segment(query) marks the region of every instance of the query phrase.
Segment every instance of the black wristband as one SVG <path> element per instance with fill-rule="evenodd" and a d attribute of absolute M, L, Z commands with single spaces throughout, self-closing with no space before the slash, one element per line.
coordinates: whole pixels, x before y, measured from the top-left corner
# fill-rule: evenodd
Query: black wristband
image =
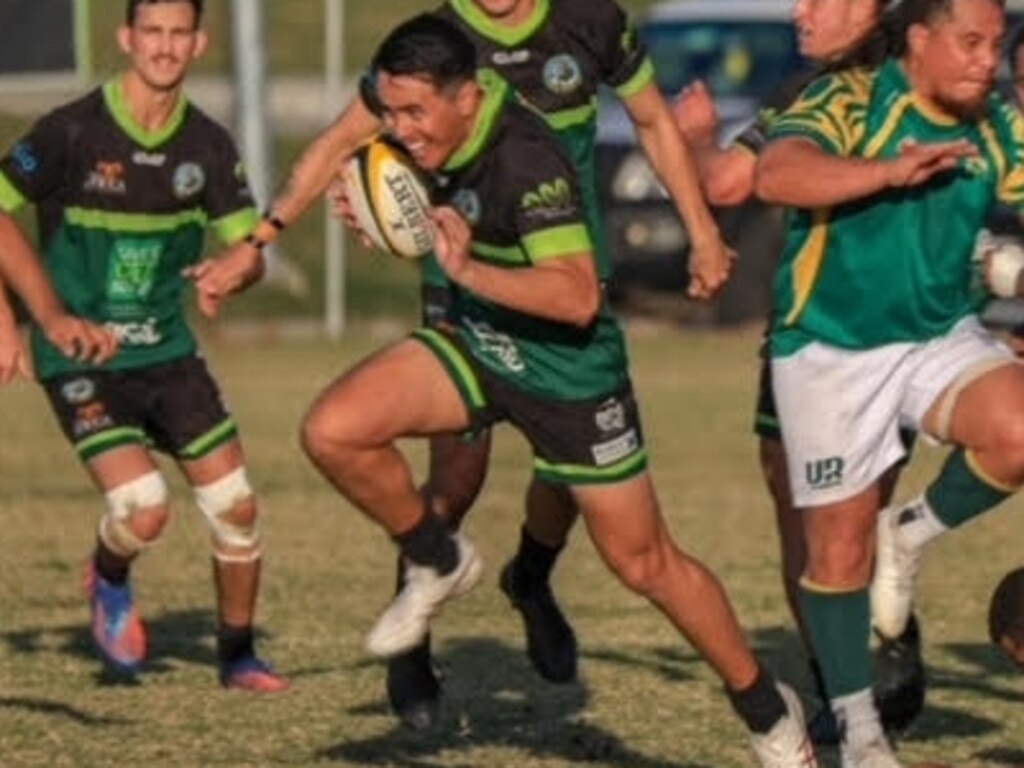
<path fill-rule="evenodd" d="M 263 216 L 263 220 L 270 224 L 277 232 L 283 231 L 286 227 L 285 222 L 268 209 Z"/>
<path fill-rule="evenodd" d="M 267 242 L 259 238 L 253 233 L 249 233 L 244 239 L 245 242 L 253 246 L 256 250 L 261 251 L 267 244 Z"/>

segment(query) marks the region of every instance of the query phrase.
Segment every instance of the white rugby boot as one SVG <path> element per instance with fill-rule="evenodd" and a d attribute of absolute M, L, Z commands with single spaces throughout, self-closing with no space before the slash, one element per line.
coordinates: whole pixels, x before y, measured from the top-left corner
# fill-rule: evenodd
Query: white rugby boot
<path fill-rule="evenodd" d="M 877 547 L 874 574 L 870 591 L 873 626 L 884 636 L 890 638 L 900 637 L 903 633 L 913 609 L 916 578 L 920 568 L 924 547 L 909 547 L 901 542 L 898 529 L 903 522 L 912 521 L 920 514 L 913 504 L 902 508 L 887 508 L 880 511 L 877 527 Z"/>
<path fill-rule="evenodd" d="M 879 735 L 876 739 L 856 747 L 852 747 L 845 744 L 841 744 L 841 768 L 903 768 L 902 764 L 896 758 L 887 740 L 883 735 Z"/>
<path fill-rule="evenodd" d="M 751 744 L 762 768 L 818 768 L 812 744 L 808 736 L 802 708 L 797 695 L 793 689 L 782 683 L 775 684 L 786 705 L 787 713 L 767 734 L 751 734 Z"/>
<path fill-rule="evenodd" d="M 483 568 L 482 560 L 469 540 L 458 533 L 452 535 L 458 550 L 459 559 L 454 571 L 442 576 L 434 568 L 406 562 L 403 586 L 366 637 L 365 648 L 370 654 L 381 657 L 390 657 L 410 650 L 421 643 L 427 635 L 431 618 L 438 613 L 446 602 L 469 592 L 480 580 Z"/>

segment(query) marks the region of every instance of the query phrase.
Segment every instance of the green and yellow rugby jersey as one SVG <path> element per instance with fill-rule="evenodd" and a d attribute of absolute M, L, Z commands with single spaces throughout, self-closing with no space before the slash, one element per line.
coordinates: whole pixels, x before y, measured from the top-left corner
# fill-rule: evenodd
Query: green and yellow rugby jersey
<path fill-rule="evenodd" d="M 957 322 L 978 309 L 979 298 L 971 285 L 971 259 L 977 234 L 997 199 L 1016 208 L 1024 207 L 1024 124 L 1016 111 L 993 94 L 977 121 L 958 120 L 940 113 L 914 96 L 900 63 L 892 59 L 876 70 L 853 70 L 828 76 L 813 83 L 795 104 L 772 124 L 771 138 L 798 136 L 808 138 L 832 154 L 848 157 L 883 158 L 896 156 L 903 144 L 967 139 L 976 145 L 980 155 L 917 188 L 885 190 L 871 197 L 830 208 L 792 211 L 776 286 L 772 352 L 776 357 L 791 354 L 813 339 L 849 349 L 863 349 L 895 342 L 922 341 L 944 334 Z"/>
<path fill-rule="evenodd" d="M 193 354 L 197 344 L 186 320 L 182 294 L 187 285 L 181 269 L 196 262 L 202 254 L 205 230 L 209 222 L 225 244 L 242 239 L 257 224 L 258 216 L 234 142 L 221 127 L 182 97 L 166 127 L 150 133 L 135 123 L 123 99 L 119 80 L 114 80 L 45 116 L 0 161 L 0 207 L 11 212 L 27 202 L 36 204 L 45 266 L 56 290 L 70 311 L 114 329 L 121 348 L 106 369 L 132 369 Z M 33 351 L 40 378 L 91 368 L 64 357 L 34 328 Z"/>
<path fill-rule="evenodd" d="M 512 100 L 510 86 L 492 71 L 480 70 L 478 76 L 485 94 L 473 132 L 435 177 L 435 203 L 455 206 L 472 226 L 471 257 L 505 269 L 515 270 L 592 251 L 574 166 L 557 139 L 536 114 Z M 629 381 L 623 336 L 605 301 L 597 319 L 587 329 L 542 319 L 494 303 L 454 285 L 453 321 L 477 361 L 522 390 L 560 400 L 582 400 L 620 390 Z M 430 336 L 440 343 L 439 334 Z"/>

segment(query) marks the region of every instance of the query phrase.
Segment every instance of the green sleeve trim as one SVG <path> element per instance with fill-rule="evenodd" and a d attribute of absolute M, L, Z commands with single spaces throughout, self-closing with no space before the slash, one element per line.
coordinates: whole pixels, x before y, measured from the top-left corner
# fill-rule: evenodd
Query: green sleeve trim
<path fill-rule="evenodd" d="M 570 464 L 555 464 L 534 456 L 534 470 L 537 476 L 545 480 L 570 485 L 582 485 L 620 482 L 638 474 L 647 468 L 647 453 L 644 448 L 612 465 L 600 467 Z"/>
<path fill-rule="evenodd" d="M 551 113 L 539 113 L 553 130 L 559 131 L 586 124 L 595 119 L 598 109 L 597 101 L 595 97 L 588 103 L 578 107 Z"/>
<path fill-rule="evenodd" d="M 199 208 L 166 215 L 125 213 L 72 207 L 65 210 L 65 218 L 68 224 L 89 229 L 98 229 L 116 232 L 143 233 L 170 232 L 187 225 L 194 224 L 204 228 L 207 221 L 206 213 Z"/>
<path fill-rule="evenodd" d="M 486 397 L 472 368 L 458 348 L 441 333 L 432 329 L 420 329 L 413 332 L 411 337 L 426 345 L 439 359 L 452 378 L 467 404 L 474 410 L 479 410 L 485 407 L 487 403 Z"/>
<path fill-rule="evenodd" d="M 179 457 L 189 460 L 199 459 L 206 455 L 229 440 L 236 437 L 238 433 L 236 425 L 232 418 L 228 418 L 204 434 L 186 445 L 179 453 Z"/>
<path fill-rule="evenodd" d="M 560 226 L 531 233 L 522 238 L 524 249 L 533 263 L 555 258 L 584 253 L 589 253 L 593 251 L 592 243 L 585 225 L 581 223 Z"/>
<path fill-rule="evenodd" d="M 524 265 L 529 263 L 527 256 L 519 246 L 497 246 L 474 240 L 471 245 L 471 252 L 475 255 L 486 261 L 503 264 L 511 264 Z"/>
<path fill-rule="evenodd" d="M 632 96 L 654 81 L 655 71 L 652 63 L 649 57 L 645 57 L 640 67 L 635 74 L 624 83 L 614 90 L 619 97 L 624 99 Z"/>
<path fill-rule="evenodd" d="M 27 201 L 25 197 L 19 192 L 4 174 L 0 171 L 0 209 L 8 213 L 16 211 L 24 205 Z"/>
<path fill-rule="evenodd" d="M 255 207 L 248 207 L 213 221 L 211 225 L 219 240 L 226 245 L 232 245 L 251 233 L 259 223 L 260 215 Z"/>

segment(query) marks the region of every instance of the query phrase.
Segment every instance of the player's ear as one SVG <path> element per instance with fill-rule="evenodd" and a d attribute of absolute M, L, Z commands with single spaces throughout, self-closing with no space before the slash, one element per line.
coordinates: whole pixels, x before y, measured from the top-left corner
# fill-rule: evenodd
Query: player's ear
<path fill-rule="evenodd" d="M 116 33 L 117 42 L 122 52 L 126 54 L 131 54 L 131 28 L 127 25 L 123 24 L 118 26 Z"/>
<path fill-rule="evenodd" d="M 912 55 L 919 55 L 923 50 L 927 42 L 930 35 L 930 30 L 925 24 L 913 24 L 909 26 L 906 35 L 906 40 L 908 52 Z"/>
<path fill-rule="evenodd" d="M 209 41 L 208 35 L 201 27 L 196 33 L 194 47 L 192 57 L 194 59 L 198 58 L 204 54 L 207 48 Z"/>
<path fill-rule="evenodd" d="M 464 82 L 458 86 L 455 96 L 456 106 L 461 116 L 469 118 L 474 115 L 480 99 L 480 88 L 478 84 L 475 80 L 471 79 Z"/>

